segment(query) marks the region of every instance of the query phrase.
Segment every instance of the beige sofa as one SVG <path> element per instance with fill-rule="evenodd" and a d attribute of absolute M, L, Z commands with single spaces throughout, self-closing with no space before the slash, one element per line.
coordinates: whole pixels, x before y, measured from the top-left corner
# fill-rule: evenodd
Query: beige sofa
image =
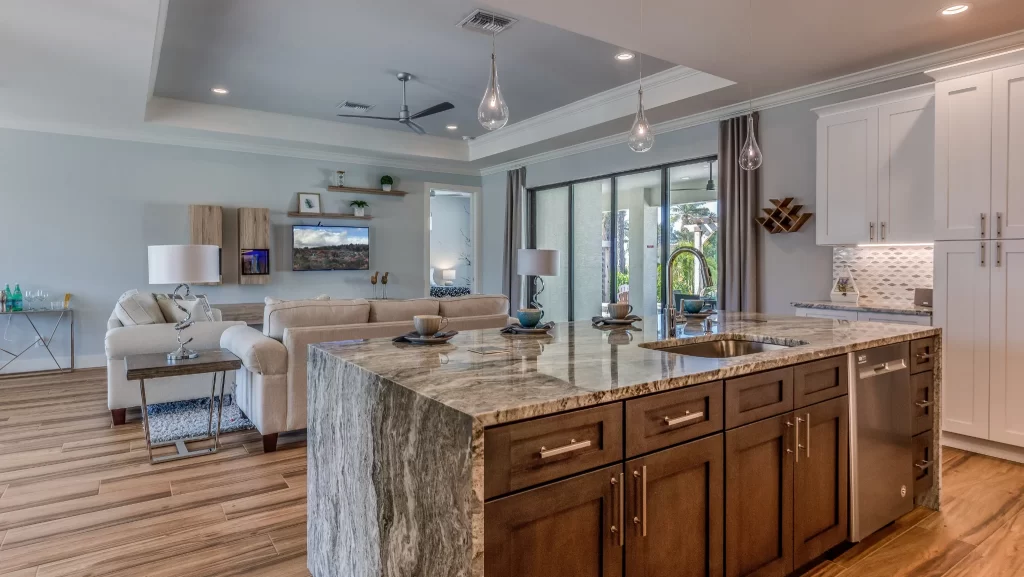
<path fill-rule="evenodd" d="M 334 341 L 395 337 L 413 330 L 413 315 L 441 315 L 450 319 L 449 329 L 464 330 L 505 327 L 509 321 L 509 300 L 503 295 L 472 295 L 461 298 L 397 300 L 314 300 L 278 302 L 266 305 L 262 333 L 248 326 L 231 327 L 224 331 L 220 344 L 242 359 L 244 367 L 235 374 L 235 395 L 239 406 L 263 435 L 265 451 L 275 450 L 278 433 L 307 428 L 307 349 L 310 344 Z"/>

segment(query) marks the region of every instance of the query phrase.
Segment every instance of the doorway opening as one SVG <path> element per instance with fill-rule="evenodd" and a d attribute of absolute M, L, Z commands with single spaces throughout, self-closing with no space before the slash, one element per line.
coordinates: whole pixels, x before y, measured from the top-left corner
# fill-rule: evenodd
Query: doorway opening
<path fill-rule="evenodd" d="M 429 295 L 435 297 L 450 297 L 461 296 L 478 292 L 477 281 L 477 228 L 475 222 L 476 204 L 474 194 L 468 191 L 433 188 L 429 194 L 428 227 L 428 275 Z"/>

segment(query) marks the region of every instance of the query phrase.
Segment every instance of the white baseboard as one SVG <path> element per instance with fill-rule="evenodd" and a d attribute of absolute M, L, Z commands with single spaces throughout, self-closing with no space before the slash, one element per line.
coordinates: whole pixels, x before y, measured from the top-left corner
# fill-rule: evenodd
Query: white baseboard
<path fill-rule="evenodd" d="M 949 447 L 1020 463 L 1024 463 L 1024 448 L 992 441 L 944 431 L 941 435 L 941 445 Z"/>
<path fill-rule="evenodd" d="M 0 372 L 0 376 L 10 376 L 24 372 L 47 371 L 56 369 L 53 360 L 44 352 L 42 357 L 36 355 L 29 359 L 21 358 L 17 359 Z M 75 368 L 80 369 L 106 366 L 107 360 L 105 354 L 97 354 L 93 355 L 76 355 L 75 362 Z M 70 367 L 70 357 L 66 356 L 55 356 L 61 367 Z M 6 356 L 0 361 L 5 362 L 11 357 Z"/>

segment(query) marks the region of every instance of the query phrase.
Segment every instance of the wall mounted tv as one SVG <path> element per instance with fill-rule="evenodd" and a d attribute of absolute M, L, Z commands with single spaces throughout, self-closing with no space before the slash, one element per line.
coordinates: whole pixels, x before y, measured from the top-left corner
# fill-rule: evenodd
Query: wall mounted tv
<path fill-rule="evenodd" d="M 293 250 L 292 261 L 293 271 L 362 270 L 369 270 L 369 229 L 365 227 L 356 227 L 309 225 L 293 225 Z"/>

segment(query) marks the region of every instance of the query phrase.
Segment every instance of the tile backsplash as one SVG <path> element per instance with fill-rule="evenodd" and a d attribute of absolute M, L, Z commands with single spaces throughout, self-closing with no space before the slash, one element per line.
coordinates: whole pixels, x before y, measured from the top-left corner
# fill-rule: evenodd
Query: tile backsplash
<path fill-rule="evenodd" d="M 845 265 L 849 268 L 860 292 L 862 301 L 880 303 L 913 302 L 915 288 L 931 288 L 933 284 L 933 256 L 934 250 L 932 246 L 900 246 L 896 247 L 833 247 L 833 282 L 841 273 Z"/>

